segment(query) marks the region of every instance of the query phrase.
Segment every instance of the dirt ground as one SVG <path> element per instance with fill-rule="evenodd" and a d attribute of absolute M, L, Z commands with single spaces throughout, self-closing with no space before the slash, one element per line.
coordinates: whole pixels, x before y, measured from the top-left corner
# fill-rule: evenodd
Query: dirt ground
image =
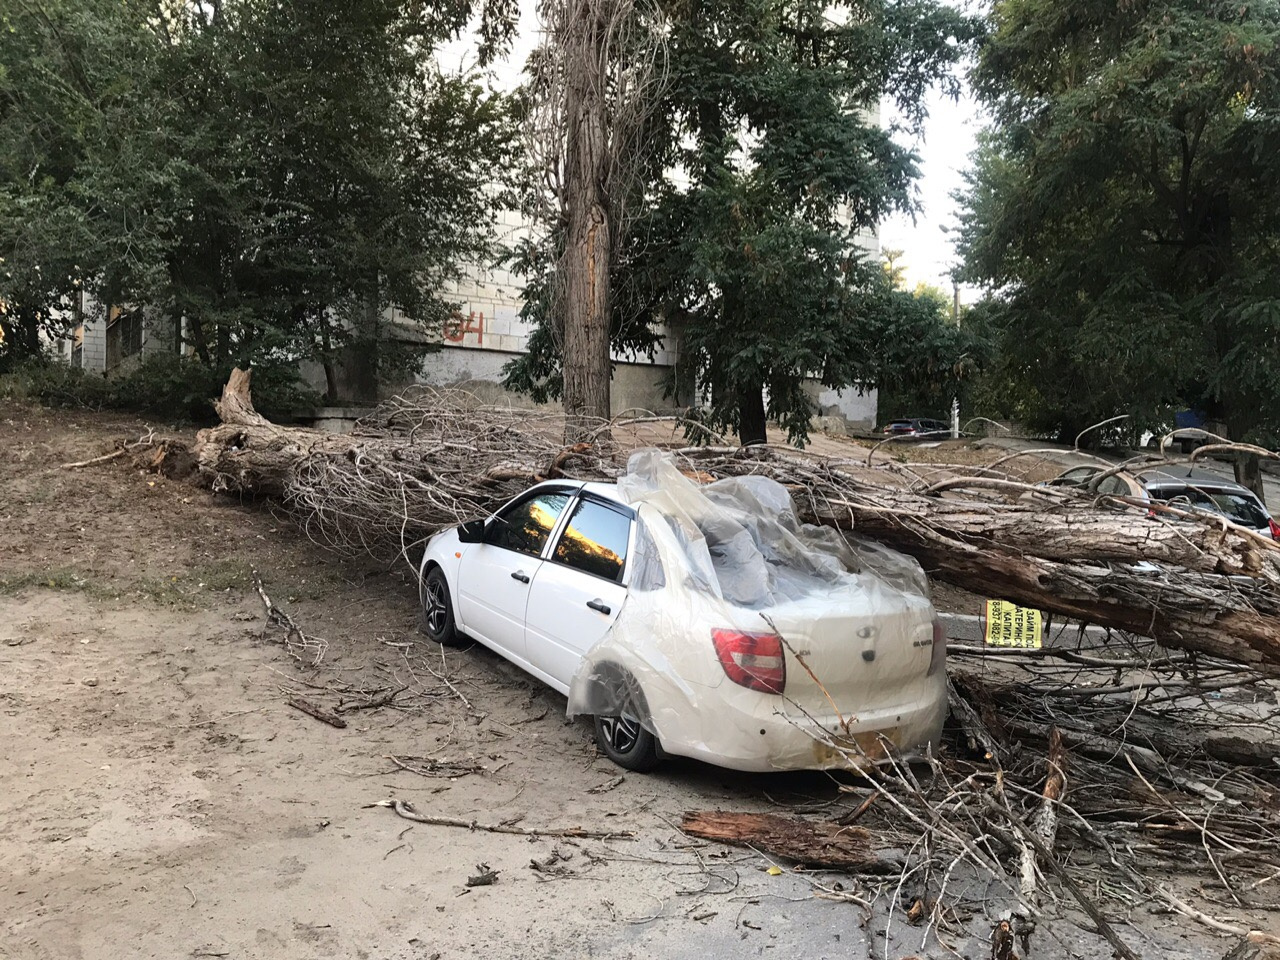
<path fill-rule="evenodd" d="M 480 648 L 446 654 L 416 640 L 413 574 L 328 555 L 263 505 L 244 504 L 111 462 L 75 471 L 59 465 L 110 451 L 113 439 L 142 435 L 147 425 L 127 418 L 8 405 L 0 406 L 0 821 L 0 958 L 86 960 L 128 957 L 372 958 L 746 957 L 984 957 L 999 904 L 966 908 L 940 942 L 906 923 L 892 882 L 876 888 L 830 875 L 775 870 L 763 854 L 690 841 L 675 826 L 685 809 L 839 809 L 859 800 L 820 775 L 741 775 L 676 760 L 652 775 L 625 774 L 597 755 L 587 724 L 564 720 L 565 700 Z M 1122 929 L 1143 957 L 1221 956 L 1223 944 L 1196 928 L 1137 913 Z M 428 813 L 531 828 L 579 827 L 630 835 L 609 840 L 554 840 L 411 823 L 375 803 L 393 795 Z M 297 662 L 281 645 L 250 582 L 256 567 L 273 599 L 329 645 L 319 666 Z M 1106 942 L 1066 923 L 1040 933 L 1036 957 L 1107 957 Z M 327 726 L 288 704 L 293 696 L 342 712 L 346 728 Z M 816 885 L 865 897 L 873 909 L 819 896 Z M 468 887 L 467 879 L 493 870 L 493 885 Z"/>

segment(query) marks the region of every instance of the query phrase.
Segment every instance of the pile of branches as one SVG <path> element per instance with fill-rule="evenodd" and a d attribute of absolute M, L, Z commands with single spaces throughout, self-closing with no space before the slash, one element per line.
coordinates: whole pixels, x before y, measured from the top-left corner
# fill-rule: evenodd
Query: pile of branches
<path fill-rule="evenodd" d="M 802 518 L 873 538 L 917 557 L 932 576 L 975 592 L 1012 601 L 1280 674 L 1280 544 L 1194 511 L 1025 483 L 1007 463 L 981 467 L 939 467 L 866 457 L 836 459 L 778 447 L 687 446 L 676 440 L 678 423 L 654 417 L 598 425 L 586 442 L 564 446 L 560 414 L 484 406 L 462 391 L 421 389 L 389 400 L 344 436 L 273 424 L 252 409 L 248 373 L 235 371 L 217 407 L 223 424 L 200 432 L 193 450 L 199 473 L 214 489 L 278 498 L 314 540 L 328 546 L 386 557 L 400 555 L 440 528 L 489 513 L 536 481 L 556 477 L 610 481 L 625 471 L 628 452 L 662 436 L 689 473 L 705 479 L 752 474 L 768 476 L 791 488 Z"/>
<path fill-rule="evenodd" d="M 1164 650 L 1138 637 L 1117 637 L 1103 650 L 1064 646 L 1038 651 L 1005 651 L 951 644 L 952 720 L 948 747 L 921 767 L 891 759 L 865 766 L 870 787 L 844 787 L 854 800 L 833 822 L 871 826 L 883 845 L 907 850 L 904 868 L 893 880 L 874 879 L 904 921 L 929 924 L 944 943 L 948 931 L 963 930 L 961 912 L 984 908 L 997 927 L 992 940 L 1030 938 L 1040 920 L 1069 907 L 1087 915 L 1091 929 L 1108 939 L 1117 956 L 1133 958 L 1138 954 L 1124 921 L 1136 911 L 1181 915 L 1274 952 L 1280 939 L 1265 933 L 1280 905 L 1280 745 L 1273 736 L 1280 707 L 1276 685 L 1238 664 Z M 837 734 L 824 741 L 856 763 L 864 754 Z"/>
<path fill-rule="evenodd" d="M 1161 649 L 1149 640 L 1118 635 L 1101 647 L 1084 646 L 1084 634 L 1039 651 L 949 644 L 952 718 L 942 750 L 907 763 L 886 740 L 873 744 L 849 730 L 804 728 L 865 774 L 860 782 L 841 783 L 837 800 L 792 806 L 792 815 L 691 812 L 681 827 L 695 836 L 746 846 L 774 857 L 855 875 L 855 887 L 811 881 L 820 895 L 862 904 L 886 903 L 889 922 L 925 927 L 926 935 L 959 956 L 950 942 L 989 928 L 993 960 L 1042 956 L 1064 915 L 1107 940 L 1116 957 L 1153 956 L 1137 914 L 1179 914 L 1238 941 L 1228 960 L 1267 960 L 1280 954 L 1280 937 L 1267 933 L 1280 906 L 1280 745 L 1274 735 L 1280 710 L 1277 684 L 1238 664 Z"/>

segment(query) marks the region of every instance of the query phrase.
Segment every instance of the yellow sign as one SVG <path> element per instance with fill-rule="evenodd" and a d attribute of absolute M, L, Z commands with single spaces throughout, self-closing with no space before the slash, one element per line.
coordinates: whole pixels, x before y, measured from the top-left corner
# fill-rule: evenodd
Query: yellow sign
<path fill-rule="evenodd" d="M 1042 632 L 1042 619 L 1040 610 L 1021 607 L 1009 602 L 1000 600 L 987 600 L 984 621 L 985 644 L 996 646 L 1040 649 Z"/>

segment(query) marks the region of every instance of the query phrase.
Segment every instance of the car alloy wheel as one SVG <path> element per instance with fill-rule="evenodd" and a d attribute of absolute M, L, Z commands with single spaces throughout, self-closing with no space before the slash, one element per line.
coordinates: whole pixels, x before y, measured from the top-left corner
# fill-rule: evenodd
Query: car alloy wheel
<path fill-rule="evenodd" d="M 437 566 L 427 572 L 422 584 L 418 617 L 418 629 L 433 642 L 448 646 L 460 647 L 468 645 L 468 641 L 457 630 L 452 608 L 448 583 L 443 573 Z"/>
<path fill-rule="evenodd" d="M 595 736 L 598 747 L 609 759 L 623 768 L 639 772 L 645 772 L 654 768 L 660 759 L 657 737 L 641 720 L 650 716 L 645 697 L 637 682 L 625 668 L 607 663 L 598 667 L 592 680 L 600 700 L 596 708 L 601 711 L 594 718 Z"/>
<path fill-rule="evenodd" d="M 633 750 L 640 738 L 642 730 L 639 720 L 627 714 L 616 717 L 600 717 L 601 733 L 612 748 L 620 754 L 628 754 Z"/>
<path fill-rule="evenodd" d="M 443 635 L 447 626 L 449 618 L 449 610 L 445 593 L 445 584 L 439 578 L 430 578 L 426 585 L 426 602 L 424 614 L 426 625 L 431 636 L 436 637 Z"/>

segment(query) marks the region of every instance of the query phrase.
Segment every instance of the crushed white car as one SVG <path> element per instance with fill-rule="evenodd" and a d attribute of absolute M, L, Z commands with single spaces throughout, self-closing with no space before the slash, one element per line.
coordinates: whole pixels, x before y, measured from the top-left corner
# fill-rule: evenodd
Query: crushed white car
<path fill-rule="evenodd" d="M 914 560 L 878 545 L 798 522 L 786 489 L 768 478 L 749 476 L 700 485 L 685 477 L 667 454 L 641 450 L 617 484 L 550 481 L 534 486 L 492 515 L 439 533 L 427 545 L 421 568 L 422 630 L 431 640 L 447 644 L 472 637 L 568 697 L 568 716 L 592 715 L 600 750 L 626 769 L 649 770 L 665 755 L 687 756 L 743 771 L 855 768 L 892 750 L 909 753 L 937 742 L 947 711 L 945 648 L 922 571 Z"/>

